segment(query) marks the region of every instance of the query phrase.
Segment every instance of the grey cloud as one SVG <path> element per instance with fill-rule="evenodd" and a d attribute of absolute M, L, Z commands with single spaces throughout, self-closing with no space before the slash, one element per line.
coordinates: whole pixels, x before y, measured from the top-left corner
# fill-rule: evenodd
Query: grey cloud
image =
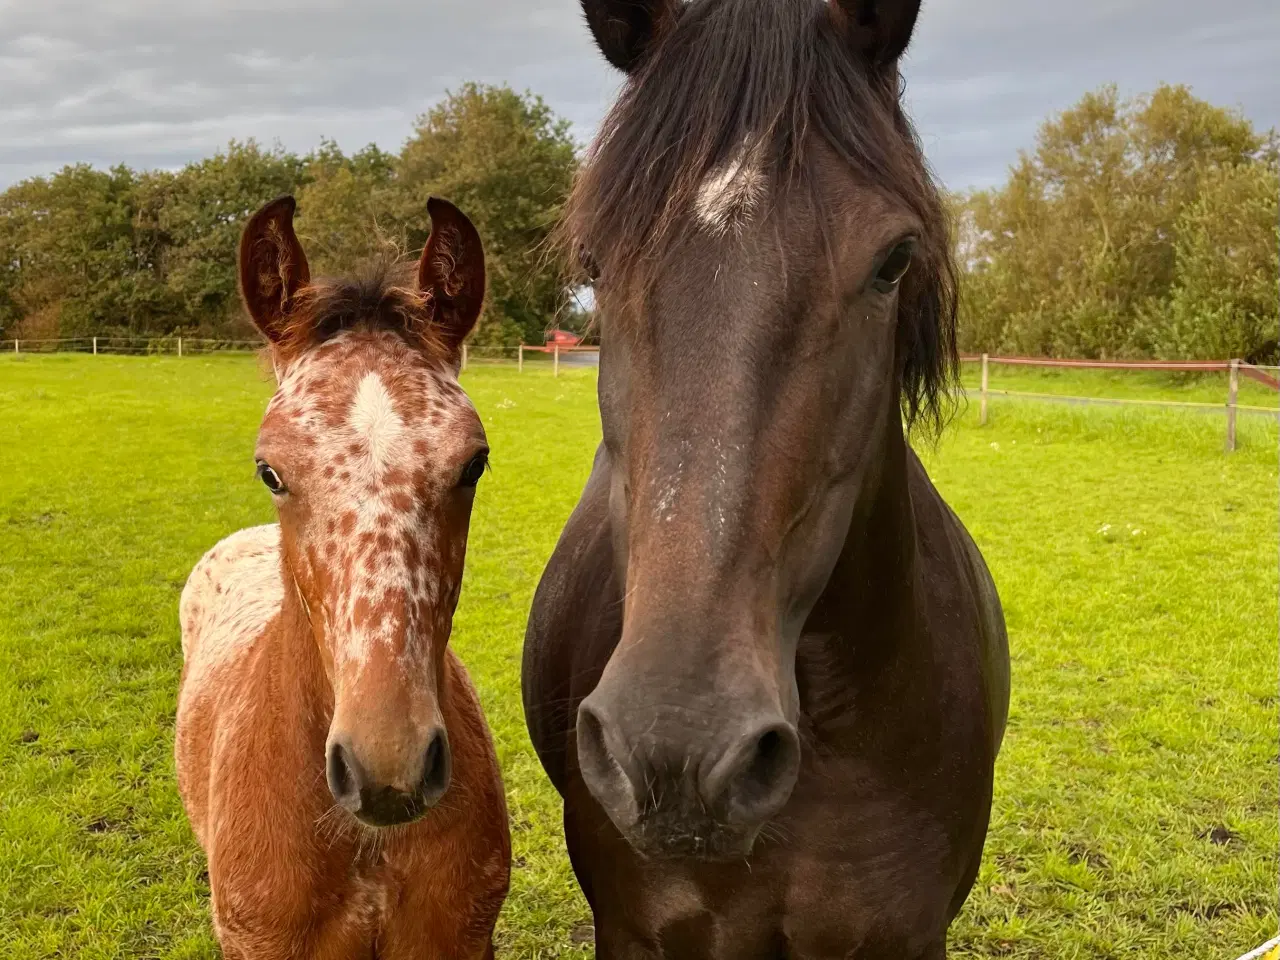
<path fill-rule="evenodd" d="M 326 135 L 352 150 L 372 141 L 395 150 L 409 133 L 412 120 L 447 90 L 467 80 L 502 82 L 541 93 L 587 139 L 617 88 L 620 79 L 605 66 L 591 44 L 574 0 L 360 0 L 273 0 L 267 4 L 230 0 L 192 4 L 138 0 L 96 2 L 0 0 L 0 185 L 76 162 L 172 167 L 213 152 L 232 138 L 251 138 L 305 152 Z M 1242 107 L 1260 127 L 1280 124 L 1280 77 L 1272 63 L 1280 43 L 1280 6 L 1272 0 L 1241 0 L 1215 5 L 1176 0 L 1086 0 L 1071 6 L 1003 0 L 934 0 L 927 2 L 907 63 L 908 101 L 935 169 L 953 188 L 996 183 L 1046 115 L 1067 107 L 1086 90 L 1114 80 L 1127 95 L 1149 89 L 1160 81 L 1185 82 L 1213 102 Z"/>

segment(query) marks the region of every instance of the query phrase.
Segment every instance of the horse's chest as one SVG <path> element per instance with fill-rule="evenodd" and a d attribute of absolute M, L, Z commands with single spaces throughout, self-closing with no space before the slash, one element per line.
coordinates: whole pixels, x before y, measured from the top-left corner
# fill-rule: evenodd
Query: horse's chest
<path fill-rule="evenodd" d="M 758 870 L 726 887 L 716 882 L 658 881 L 631 903 L 645 919 L 636 939 L 649 949 L 634 956 L 666 960 L 905 960 L 925 956 L 946 932 L 945 904 L 950 897 L 937 881 L 923 878 L 888 854 L 881 863 L 825 862 L 795 865 L 781 874 Z"/>
<path fill-rule="evenodd" d="M 749 864 L 641 864 L 619 840 L 601 864 L 597 897 L 598 942 L 617 942 L 618 950 L 604 955 L 647 960 L 909 960 L 931 956 L 945 934 L 948 910 L 957 886 L 952 845 L 934 819 L 898 798 L 858 798 L 851 815 L 848 795 L 799 806 L 767 829 Z"/>

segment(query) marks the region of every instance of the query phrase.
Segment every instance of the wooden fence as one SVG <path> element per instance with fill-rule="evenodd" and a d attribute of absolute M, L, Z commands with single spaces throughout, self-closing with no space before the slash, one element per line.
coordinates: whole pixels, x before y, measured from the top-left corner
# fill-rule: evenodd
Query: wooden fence
<path fill-rule="evenodd" d="M 1280 416 L 1280 409 L 1238 403 L 1239 377 L 1243 375 L 1274 390 L 1280 390 L 1280 379 L 1273 373 L 1280 373 L 1280 367 L 1254 365 L 1238 359 L 1226 361 L 1133 361 L 1073 360 L 1021 357 L 998 357 L 983 354 L 962 356 L 962 362 L 981 363 L 979 423 L 985 425 L 988 419 L 988 398 L 992 395 L 1029 398 L 1064 402 L 1190 408 L 1224 412 L 1226 416 L 1225 450 L 1231 451 L 1236 448 L 1237 416 L 1242 411 Z M 1156 400 L 1133 398 L 1100 398 L 1015 390 L 992 390 L 989 384 L 991 365 L 999 365 L 1072 369 L 1101 369 L 1168 372 L 1224 372 L 1228 374 L 1226 401 L 1221 404 L 1197 401 Z"/>
<path fill-rule="evenodd" d="M 569 346 L 556 343 L 542 346 L 533 346 L 521 344 L 518 348 L 518 370 L 523 371 L 525 353 L 536 353 L 551 354 L 553 358 L 553 376 L 558 376 L 559 372 L 561 354 L 571 355 L 576 354 L 596 354 L 598 359 L 599 347 L 581 345 Z"/>

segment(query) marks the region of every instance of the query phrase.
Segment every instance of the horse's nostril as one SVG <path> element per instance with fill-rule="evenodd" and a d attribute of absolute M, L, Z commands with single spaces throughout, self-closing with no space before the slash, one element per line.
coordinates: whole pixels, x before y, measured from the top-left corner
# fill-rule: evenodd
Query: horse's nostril
<path fill-rule="evenodd" d="M 745 785 L 762 787 L 767 789 L 785 773 L 785 768 L 789 760 L 787 748 L 782 734 L 777 729 L 772 729 L 760 736 L 756 743 L 755 754 L 742 776 Z"/>
<path fill-rule="evenodd" d="M 627 759 L 633 755 L 634 751 L 611 749 L 610 723 L 607 715 L 595 707 L 589 698 L 579 706 L 576 728 L 578 763 L 586 784 L 591 792 L 617 823 L 632 822 L 639 813 L 636 794 L 637 777 L 633 778 Z M 613 728 L 613 737 L 617 738 L 617 730 Z"/>
<path fill-rule="evenodd" d="M 772 724 L 762 731 L 746 736 L 715 765 L 703 786 L 706 801 L 732 821 L 749 823 L 762 821 L 774 815 L 787 800 L 794 785 L 799 766 L 799 742 L 794 730 L 788 724 Z"/>
<path fill-rule="evenodd" d="M 353 812 L 358 812 L 361 805 L 361 788 L 359 770 L 349 752 L 340 742 L 335 742 L 329 748 L 326 760 L 326 777 L 331 793 L 336 801 Z"/>
<path fill-rule="evenodd" d="M 587 702 L 583 702 L 579 708 L 576 728 L 579 763 L 588 779 L 588 784 L 614 781 L 621 770 L 608 745 L 602 716 Z"/>
<path fill-rule="evenodd" d="M 451 761 L 448 740 L 444 730 L 437 730 L 430 741 L 425 755 L 420 790 L 420 796 L 424 804 L 428 806 L 438 801 L 448 788 L 451 772 Z"/>

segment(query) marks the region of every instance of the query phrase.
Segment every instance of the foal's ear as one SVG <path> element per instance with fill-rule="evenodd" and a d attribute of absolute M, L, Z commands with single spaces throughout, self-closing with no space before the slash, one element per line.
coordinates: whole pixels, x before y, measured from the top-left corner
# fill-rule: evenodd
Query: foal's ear
<path fill-rule="evenodd" d="M 903 53 L 909 44 L 920 7 L 920 0 L 829 0 L 829 9 L 837 27 L 844 33 L 855 50 L 875 67 L 892 65 Z"/>
<path fill-rule="evenodd" d="M 581 0 L 583 11 L 599 48 L 607 60 L 618 69 L 630 74 L 659 39 L 674 25 L 679 16 L 682 5 L 681 0 Z"/>
<path fill-rule="evenodd" d="M 455 351 L 473 327 L 480 313 L 484 297 L 485 275 L 484 253 L 478 232 L 468 217 L 449 201 L 431 197 L 426 205 L 433 225 L 418 266 L 418 289 L 431 294 L 434 326 L 448 347 Z"/>
<path fill-rule="evenodd" d="M 310 282 L 309 266 L 293 228 L 293 217 L 297 203 L 292 196 L 282 196 L 268 203 L 252 216 L 243 230 L 239 250 L 239 278 L 243 301 L 256 326 L 272 343 L 280 339 L 298 291 Z"/>

